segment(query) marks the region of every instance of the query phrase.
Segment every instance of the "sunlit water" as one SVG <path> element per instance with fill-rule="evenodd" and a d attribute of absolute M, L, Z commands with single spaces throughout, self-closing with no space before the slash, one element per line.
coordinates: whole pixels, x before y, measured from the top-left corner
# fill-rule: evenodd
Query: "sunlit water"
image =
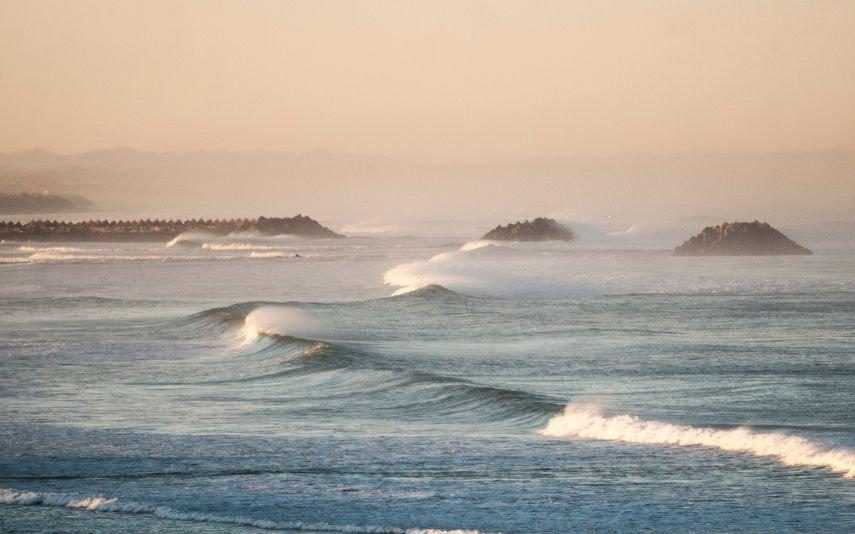
<path fill-rule="evenodd" d="M 565 244 L 507 245 L 420 238 L 313 241 L 285 238 L 187 236 L 175 244 L 0 244 L 0 507 L 0 532 L 247 532 L 261 529 L 319 532 L 392 532 L 463 529 L 484 532 L 657 531 L 854 531 L 855 527 L 855 254 L 835 249 L 808 257 L 674 258 L 666 251 L 586 251 Z"/>

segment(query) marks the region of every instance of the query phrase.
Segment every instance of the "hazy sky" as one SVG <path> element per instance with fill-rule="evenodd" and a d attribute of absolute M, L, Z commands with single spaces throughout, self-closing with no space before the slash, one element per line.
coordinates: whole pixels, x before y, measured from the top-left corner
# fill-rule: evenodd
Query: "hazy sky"
<path fill-rule="evenodd" d="M 318 147 L 407 158 L 427 162 L 491 160 L 542 155 L 572 156 L 699 151 L 855 149 L 855 1 L 588 1 L 526 2 L 399 1 L 380 2 L 198 1 L 70 1 L 0 0 L 0 152 L 40 147 L 67 152 L 122 145 L 147 150 L 244 149 L 306 150 Z"/>

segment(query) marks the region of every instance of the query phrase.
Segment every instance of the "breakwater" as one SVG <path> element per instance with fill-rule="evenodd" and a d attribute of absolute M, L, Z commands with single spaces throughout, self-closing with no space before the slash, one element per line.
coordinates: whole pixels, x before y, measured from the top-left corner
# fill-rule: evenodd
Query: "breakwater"
<path fill-rule="evenodd" d="M 281 218 L 271 217 L 221 219 L 170 219 L 120 220 L 116 221 L 104 220 L 93 220 L 78 222 L 35 220 L 24 223 L 18 222 L 0 221 L 0 239 L 19 241 L 168 241 L 185 232 L 203 232 L 218 235 L 225 235 L 236 232 L 252 232 L 264 235 L 278 235 L 283 234 L 314 238 L 339 238 L 343 236 L 322 225 L 310 217 L 302 215 Z"/>

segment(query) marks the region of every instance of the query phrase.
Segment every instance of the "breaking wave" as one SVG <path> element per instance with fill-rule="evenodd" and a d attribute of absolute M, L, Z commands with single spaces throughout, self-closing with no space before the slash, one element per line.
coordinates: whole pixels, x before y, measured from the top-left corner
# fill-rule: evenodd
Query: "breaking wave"
<path fill-rule="evenodd" d="M 284 258 L 288 256 L 283 252 L 264 252 L 252 251 L 249 258 L 261 259 Z"/>
<path fill-rule="evenodd" d="M 282 530 L 353 533 L 388 534 L 482 534 L 476 530 L 451 530 L 386 527 L 380 526 L 340 525 L 329 523 L 313 523 L 298 521 L 279 521 L 240 516 L 219 515 L 202 512 L 181 511 L 170 507 L 121 500 L 113 497 L 91 496 L 81 497 L 67 494 L 23 491 L 18 491 L 11 489 L 0 489 L 0 504 L 24 506 L 44 506 L 61 507 L 93 512 L 107 512 L 142 515 L 148 515 L 163 519 L 240 525 L 270 530 Z"/>
<path fill-rule="evenodd" d="M 477 249 L 482 248 L 489 246 L 499 246 L 496 242 L 488 240 L 477 240 L 468 242 L 461 246 L 459 250 L 464 252 Z"/>
<path fill-rule="evenodd" d="M 283 247 L 239 242 L 237 243 L 206 243 L 202 244 L 202 248 L 207 250 L 222 251 L 232 251 L 236 250 L 257 251 L 282 250 Z"/>
<path fill-rule="evenodd" d="M 256 341 L 260 335 L 286 336 L 304 338 L 316 338 L 324 335 L 325 330 L 321 321 L 304 310 L 293 307 L 268 305 L 263 305 L 254 309 L 245 316 L 243 330 L 246 342 Z"/>
<path fill-rule="evenodd" d="M 497 424 L 506 427 L 538 428 L 563 404 L 559 399 L 519 390 L 491 386 L 457 377 L 420 370 L 417 362 L 404 356 L 375 353 L 362 348 L 371 340 L 341 341 L 342 333 L 319 317 L 304 303 L 271 303 L 250 302 L 208 310 L 189 318 L 178 328 L 190 328 L 188 335 L 204 335 L 208 332 L 240 340 L 240 353 L 227 372 L 216 366 L 218 374 L 192 377 L 188 383 L 288 382 L 291 395 L 307 398 L 347 397 L 369 403 L 374 414 L 394 413 L 396 417 L 408 417 L 412 420 L 448 416 L 451 423 L 475 420 Z M 445 300 L 463 298 L 439 286 L 431 286 L 392 300 L 403 299 L 399 305 L 407 306 L 415 299 Z"/>
<path fill-rule="evenodd" d="M 37 252 L 30 255 L 26 258 L 27 262 L 32 263 L 54 263 L 77 262 L 100 262 L 123 261 L 145 261 L 169 259 L 174 258 L 165 258 L 157 256 L 141 255 L 109 255 L 87 254 L 47 252 Z"/>
<path fill-rule="evenodd" d="M 394 288 L 393 295 L 399 295 L 428 285 L 437 284 L 467 295 L 492 297 L 545 300 L 587 298 L 608 295 L 641 294 L 724 294 L 745 293 L 754 294 L 814 291 L 829 291 L 829 286 L 819 278 L 794 272 L 784 276 L 770 276 L 770 270 L 779 271 L 783 260 L 777 257 L 735 258 L 720 257 L 708 258 L 703 265 L 684 258 L 674 258 L 669 250 L 580 250 L 574 245 L 561 242 L 505 243 L 477 240 L 465 244 L 456 249 L 439 253 L 427 259 L 403 263 L 389 269 L 384 273 L 384 283 Z M 835 290 L 855 290 L 855 282 L 847 279 L 840 281 Z"/>
<path fill-rule="evenodd" d="M 195 248 L 201 248 L 202 244 L 207 240 L 216 239 L 216 236 L 212 234 L 199 232 L 185 232 L 180 234 L 164 245 L 168 248 L 174 247 Z"/>
<path fill-rule="evenodd" d="M 15 249 L 22 252 L 28 252 L 32 253 L 36 252 L 55 253 L 68 253 L 91 252 L 94 250 L 75 247 L 59 246 L 49 246 L 45 247 L 33 246 L 20 246 Z"/>
<path fill-rule="evenodd" d="M 543 436 L 616 441 L 642 444 L 709 447 L 731 452 L 739 452 L 761 457 L 772 457 L 787 466 L 801 466 L 825 468 L 849 478 L 855 478 L 855 450 L 844 448 L 828 448 L 804 438 L 778 433 L 759 433 L 743 427 L 727 430 L 679 425 L 655 421 L 645 421 L 631 415 L 604 416 L 598 407 L 584 404 L 569 404 L 562 413 L 550 419 L 546 427 L 538 432 Z"/>
<path fill-rule="evenodd" d="M 469 273 L 455 265 L 454 261 L 461 258 L 465 253 L 491 246 L 492 242 L 481 240 L 464 243 L 457 251 L 443 252 L 435 255 L 427 260 L 402 264 L 388 270 L 384 275 L 384 284 L 399 288 L 392 294 L 395 296 L 407 293 L 430 286 L 465 287 L 470 289 L 478 283 Z"/>

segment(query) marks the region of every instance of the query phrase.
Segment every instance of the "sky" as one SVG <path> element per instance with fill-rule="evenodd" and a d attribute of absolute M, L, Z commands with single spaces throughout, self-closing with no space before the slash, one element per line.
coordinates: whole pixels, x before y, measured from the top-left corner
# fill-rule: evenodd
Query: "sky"
<path fill-rule="evenodd" d="M 121 145 L 147 151 L 236 150 L 304 151 L 320 148 L 356 154 L 374 154 L 429 164 L 499 161 L 533 157 L 595 157 L 635 154 L 732 153 L 855 149 L 855 2 L 826 0 L 474 1 L 184 1 L 0 0 L 0 153 L 42 148 L 66 154 Z"/>

